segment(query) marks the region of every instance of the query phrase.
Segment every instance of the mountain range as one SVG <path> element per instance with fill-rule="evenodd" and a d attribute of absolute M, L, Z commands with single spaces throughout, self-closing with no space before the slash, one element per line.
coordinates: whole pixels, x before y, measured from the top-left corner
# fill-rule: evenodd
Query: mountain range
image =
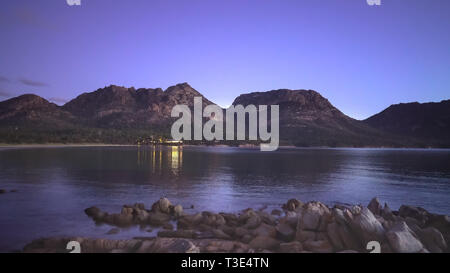
<path fill-rule="evenodd" d="M 195 96 L 202 96 L 204 106 L 214 104 L 186 82 L 164 89 L 129 88 L 111 85 L 89 93 L 84 93 L 60 107 L 34 94 L 23 95 L 0 102 L 0 143 L 114 143 L 133 144 L 138 139 L 157 135 L 170 137 L 170 128 L 175 118 L 171 118 L 170 114 L 173 106 L 179 104 L 185 104 L 192 108 Z M 412 103 L 392 105 L 383 111 L 365 120 L 356 120 L 344 114 L 317 92 L 312 90 L 295 90 L 282 89 L 263 92 L 256 92 L 240 95 L 234 100 L 233 105 L 279 105 L 280 113 L 280 145 L 344 147 L 450 147 L 450 100 L 442 101 L 438 103 Z"/>

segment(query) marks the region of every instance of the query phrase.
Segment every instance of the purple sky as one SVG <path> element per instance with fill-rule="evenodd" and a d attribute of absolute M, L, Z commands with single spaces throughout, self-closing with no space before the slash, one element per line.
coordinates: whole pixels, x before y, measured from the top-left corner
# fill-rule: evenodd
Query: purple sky
<path fill-rule="evenodd" d="M 82 93 L 112 84 L 139 87 L 166 87 L 186 81 L 211 100 L 223 106 L 230 105 L 236 96 L 243 93 L 284 88 L 317 90 L 344 113 L 359 119 L 372 115 L 395 103 L 416 101 L 423 102 L 450 99 L 450 0 L 382 0 L 382 6 L 370 6 L 363 0 L 106 0 L 82 0 L 82 6 L 68 6 L 65 0 L 4 0 L 0 6 L 0 101 L 24 93 L 35 93 L 60 104 Z"/>

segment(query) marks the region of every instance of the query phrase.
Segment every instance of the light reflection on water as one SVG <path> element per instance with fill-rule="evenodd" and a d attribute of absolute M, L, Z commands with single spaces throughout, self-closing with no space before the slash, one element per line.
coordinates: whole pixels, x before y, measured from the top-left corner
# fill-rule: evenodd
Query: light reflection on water
<path fill-rule="evenodd" d="M 402 204 L 421 206 L 433 212 L 450 214 L 450 150 L 366 149 L 281 149 L 275 152 L 261 152 L 257 149 L 214 147 L 140 147 L 76 147 L 9 149 L 0 149 L 0 189 L 18 189 L 18 193 L 0 194 L 0 251 L 16 249 L 33 239 L 44 236 L 69 235 L 104 237 L 110 226 L 96 226 L 82 211 L 93 204 L 109 212 L 118 212 L 123 204 L 145 203 L 148 207 L 161 196 L 166 196 L 175 203 L 179 203 L 188 208 L 193 205 L 195 211 L 205 210 L 216 211 L 236 211 L 249 207 L 257 208 L 266 205 L 276 207 L 294 197 L 304 201 L 319 200 L 331 205 L 337 202 L 367 204 L 373 196 L 377 196 L 396 210 Z M 132 228 L 115 235 L 107 235 L 111 238 L 126 238 L 149 235 L 137 228 Z"/>

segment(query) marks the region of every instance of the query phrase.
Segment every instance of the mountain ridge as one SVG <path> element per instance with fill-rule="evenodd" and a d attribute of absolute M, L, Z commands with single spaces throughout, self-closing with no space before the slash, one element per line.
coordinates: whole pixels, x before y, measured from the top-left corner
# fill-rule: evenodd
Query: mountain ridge
<path fill-rule="evenodd" d="M 192 109 L 195 96 L 202 96 L 204 106 L 213 103 L 187 83 L 181 83 L 166 88 L 139 88 L 110 85 L 91 92 L 85 92 L 61 106 L 55 104 L 34 94 L 23 95 L 0 102 L 0 142 L 21 142 L 25 141 L 38 142 L 52 141 L 73 142 L 105 142 L 132 143 L 139 137 L 146 137 L 157 134 L 169 137 L 170 127 L 175 119 L 170 117 L 172 107 L 177 104 L 186 104 Z M 395 110 L 399 106 L 393 105 L 365 120 L 360 121 L 345 115 L 318 92 L 313 90 L 303 90 L 278 89 L 262 92 L 254 92 L 242 94 L 235 98 L 232 105 L 241 104 L 245 106 L 249 104 L 260 105 L 280 105 L 280 132 L 281 144 L 301 146 L 364 147 L 425 147 L 431 145 L 450 146 L 446 141 L 436 141 L 431 138 L 424 138 L 420 135 L 409 137 L 407 130 L 396 131 L 395 121 L 393 117 L 386 118 L 392 110 L 392 106 Z M 450 119 L 445 119 L 441 125 L 448 130 Z M 423 108 L 420 103 L 397 104 L 406 105 Z M 450 100 L 445 100 L 432 105 L 448 104 Z M 39 141 L 35 141 L 35 130 L 39 132 Z M 381 126 L 390 122 L 395 125 Z"/>

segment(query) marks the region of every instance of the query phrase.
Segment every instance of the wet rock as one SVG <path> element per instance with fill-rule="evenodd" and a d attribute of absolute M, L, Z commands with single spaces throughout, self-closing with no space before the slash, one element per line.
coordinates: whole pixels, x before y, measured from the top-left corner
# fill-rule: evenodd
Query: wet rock
<path fill-rule="evenodd" d="M 247 244 L 251 242 L 253 238 L 254 237 L 249 234 L 245 234 L 247 235 L 244 235 L 241 239 L 242 242 Z"/>
<path fill-rule="evenodd" d="M 411 227 L 413 225 L 420 227 L 423 226 L 423 223 L 419 222 L 417 219 L 410 217 L 405 217 L 404 220 L 409 227 Z"/>
<path fill-rule="evenodd" d="M 269 213 L 261 211 L 258 211 L 257 214 L 260 218 L 262 222 L 271 225 L 275 225 L 276 223 L 276 218 L 272 215 L 269 214 Z"/>
<path fill-rule="evenodd" d="M 296 240 L 302 242 L 309 241 L 307 240 L 312 240 L 312 241 L 316 239 L 316 233 L 313 231 L 311 231 L 299 229 L 296 232 Z"/>
<path fill-rule="evenodd" d="M 299 210 L 299 213 L 292 211 L 287 211 L 286 213 L 286 217 L 289 218 L 293 218 L 297 219 L 300 215 L 301 217 L 301 210 Z"/>
<path fill-rule="evenodd" d="M 419 207 L 415 207 L 406 205 L 402 205 L 399 210 L 398 215 L 404 218 L 409 217 L 414 218 L 420 222 L 421 224 L 425 224 L 428 220 L 430 215 L 430 213 L 424 209 Z"/>
<path fill-rule="evenodd" d="M 285 243 L 281 243 L 279 246 L 279 252 L 284 253 L 299 253 L 303 251 L 303 247 L 301 243 L 297 241 L 293 241 L 295 242 Z"/>
<path fill-rule="evenodd" d="M 225 241 L 219 240 L 217 241 L 212 241 L 206 246 L 205 251 L 206 252 L 215 252 L 213 253 L 222 252 L 232 252 L 236 245 L 236 243 L 232 241 Z"/>
<path fill-rule="evenodd" d="M 255 214 L 248 218 L 243 227 L 249 229 L 254 229 L 258 227 L 261 223 L 262 222 L 260 217 L 259 216 Z"/>
<path fill-rule="evenodd" d="M 450 245 L 449 247 L 450 241 L 450 217 L 446 215 L 433 215 L 430 221 L 428 226 L 433 227 L 440 231 L 444 237 L 447 243 L 448 247 L 447 252 L 450 252 Z"/>
<path fill-rule="evenodd" d="M 200 214 L 202 214 L 202 218 L 201 222 L 206 225 L 210 226 L 214 226 L 216 221 L 216 216 L 213 212 L 205 211 L 204 211 Z"/>
<path fill-rule="evenodd" d="M 178 238 L 157 238 L 145 248 L 137 252 L 165 253 L 199 253 L 199 248 L 193 244 L 190 240 Z"/>
<path fill-rule="evenodd" d="M 86 209 L 85 210 L 86 215 L 87 215 L 95 220 L 99 220 L 103 218 L 106 215 L 100 209 L 94 206 Z"/>
<path fill-rule="evenodd" d="M 113 228 L 111 229 L 105 234 L 110 235 L 116 234 L 120 232 L 120 229 L 116 228 Z"/>
<path fill-rule="evenodd" d="M 357 250 L 361 248 L 361 244 L 357 241 L 357 239 L 347 226 L 340 225 L 338 224 L 337 226 L 339 235 L 345 249 L 350 249 Z"/>
<path fill-rule="evenodd" d="M 195 238 L 197 237 L 197 233 L 195 231 L 191 230 L 162 230 L 157 233 L 158 238 L 159 237 L 180 238 Z"/>
<path fill-rule="evenodd" d="M 285 217 L 281 218 L 279 222 L 281 223 L 285 223 L 289 225 L 294 229 L 297 229 L 297 225 L 299 220 L 299 216 L 297 214 L 293 215 L 295 216 L 289 215 L 289 211 L 287 215 Z"/>
<path fill-rule="evenodd" d="M 228 226 L 224 224 L 224 225 L 219 226 L 218 229 L 222 230 L 223 232 L 231 237 L 234 237 L 235 235 L 235 228 Z"/>
<path fill-rule="evenodd" d="M 254 249 L 273 250 L 277 248 L 280 244 L 280 242 L 275 239 L 271 237 L 261 236 L 257 236 L 252 240 L 250 241 L 249 246 Z"/>
<path fill-rule="evenodd" d="M 339 235 L 338 224 L 336 223 L 332 223 L 328 225 L 327 229 L 327 233 L 330 240 L 330 242 L 336 250 L 343 250 L 344 248 L 344 244 L 342 241 L 340 234 Z"/>
<path fill-rule="evenodd" d="M 350 227 L 353 232 L 355 232 L 362 242 L 367 242 L 375 240 L 376 241 L 383 242 L 385 239 L 385 231 L 382 225 L 368 208 L 363 208 L 359 211 L 354 211 L 356 212 L 353 216 Z"/>
<path fill-rule="evenodd" d="M 405 222 L 397 222 L 386 234 L 387 238 L 391 247 L 395 252 L 400 253 L 418 253 L 424 248 L 422 244 L 416 237 L 412 230 L 409 228 Z"/>
<path fill-rule="evenodd" d="M 141 203 L 135 203 L 133 206 L 133 207 L 141 210 L 145 210 L 145 204 Z"/>
<path fill-rule="evenodd" d="M 226 224 L 226 220 L 225 219 L 222 215 L 218 214 L 215 215 L 215 220 L 214 225 L 217 226 L 222 226 Z"/>
<path fill-rule="evenodd" d="M 169 214 L 172 206 L 171 202 L 166 198 L 162 198 L 156 202 L 152 205 L 152 212 L 158 212 L 162 213 Z"/>
<path fill-rule="evenodd" d="M 424 245 L 426 249 L 433 253 L 440 253 L 445 252 L 447 248 L 447 244 L 441 232 L 435 228 L 431 227 L 426 228 L 415 232 L 419 236 L 420 240 Z"/>
<path fill-rule="evenodd" d="M 331 214 L 328 208 L 323 204 L 319 202 L 309 202 L 303 206 L 302 213 L 299 219 L 297 228 L 300 228 L 306 230 L 320 230 L 324 231 L 326 229 L 326 225 L 330 218 Z"/>
<path fill-rule="evenodd" d="M 272 215 L 280 216 L 282 213 L 282 211 L 278 209 L 273 209 L 271 212 Z"/>
<path fill-rule="evenodd" d="M 391 210 L 389 206 L 388 206 L 386 202 L 383 209 L 381 212 L 381 216 L 385 219 L 390 221 L 394 220 L 394 215 Z"/>
<path fill-rule="evenodd" d="M 276 226 L 276 228 L 277 238 L 283 241 L 284 241 L 288 242 L 293 240 L 295 237 L 296 232 L 291 226 L 286 223 L 281 223 Z"/>
<path fill-rule="evenodd" d="M 201 223 L 203 219 L 201 212 L 193 215 L 184 215 L 180 218 L 179 218 L 177 223 L 177 227 L 183 229 L 194 229 L 194 227 Z"/>
<path fill-rule="evenodd" d="M 287 203 L 283 205 L 283 209 L 290 211 L 294 211 L 298 208 L 304 205 L 303 204 L 301 201 L 300 201 L 296 199 L 289 199 Z"/>
<path fill-rule="evenodd" d="M 249 230 L 245 228 L 241 227 L 237 227 L 236 229 L 235 227 L 234 233 L 237 238 L 241 238 L 246 235 L 249 234 Z"/>
<path fill-rule="evenodd" d="M 220 252 L 231 252 L 234 248 L 235 247 L 235 243 L 231 241 L 219 241 L 221 242 L 217 242 L 217 246 Z"/>
<path fill-rule="evenodd" d="M 169 220 L 170 222 L 170 216 L 167 214 L 162 213 L 158 212 L 151 212 L 150 214 L 149 212 L 148 220 L 151 225 L 158 226 L 162 226 L 168 222 Z"/>
<path fill-rule="evenodd" d="M 148 222 L 149 218 L 149 213 L 145 210 L 144 210 L 138 209 L 140 210 L 136 210 L 136 216 L 135 216 L 138 222 L 143 223 L 144 223 Z"/>
<path fill-rule="evenodd" d="M 127 227 L 133 225 L 133 216 L 130 214 L 113 214 L 113 224 L 117 226 L 123 227 Z"/>
<path fill-rule="evenodd" d="M 333 252 L 333 248 L 331 244 L 327 241 L 326 240 L 314 241 L 309 240 L 303 243 L 303 245 L 304 249 L 310 251 L 317 253 L 329 253 Z"/>
<path fill-rule="evenodd" d="M 212 233 L 213 233 L 215 238 L 220 239 L 227 240 L 231 240 L 231 237 L 220 229 L 212 229 Z"/>
<path fill-rule="evenodd" d="M 368 205 L 368 209 L 375 215 L 381 215 L 382 209 L 383 209 L 377 197 L 376 197 L 372 199 Z"/>
<path fill-rule="evenodd" d="M 235 214 L 229 213 L 219 213 L 225 220 L 227 225 L 230 225 L 230 223 L 236 223 L 238 222 L 238 218 Z"/>
<path fill-rule="evenodd" d="M 264 223 L 262 223 L 259 227 L 250 231 L 253 236 L 263 236 L 275 238 L 276 236 L 276 231 L 275 227 L 272 226 Z"/>
<path fill-rule="evenodd" d="M 133 210 L 134 212 L 133 208 L 126 206 L 124 206 L 121 211 L 121 214 L 126 214 L 133 215 Z"/>
<path fill-rule="evenodd" d="M 173 210 L 174 212 L 174 216 L 177 218 L 181 217 L 183 214 L 183 207 L 180 205 L 176 205 Z"/>
<path fill-rule="evenodd" d="M 317 241 L 322 240 L 328 240 L 328 237 L 327 232 L 316 232 L 316 236 L 315 240 Z"/>
<path fill-rule="evenodd" d="M 258 216 L 254 210 L 250 208 L 245 210 L 239 215 L 238 219 L 237 219 L 240 224 L 245 224 L 250 218 L 254 217 L 258 217 Z"/>
<path fill-rule="evenodd" d="M 342 209 L 336 207 L 332 209 L 332 216 L 338 224 L 345 226 L 350 224 L 350 220 L 354 219 L 353 218 L 350 211 L 347 209 L 342 210 Z"/>
<path fill-rule="evenodd" d="M 166 223 L 163 225 L 163 229 L 168 230 L 173 230 L 174 228 L 172 224 L 168 222 L 169 223 Z"/>

